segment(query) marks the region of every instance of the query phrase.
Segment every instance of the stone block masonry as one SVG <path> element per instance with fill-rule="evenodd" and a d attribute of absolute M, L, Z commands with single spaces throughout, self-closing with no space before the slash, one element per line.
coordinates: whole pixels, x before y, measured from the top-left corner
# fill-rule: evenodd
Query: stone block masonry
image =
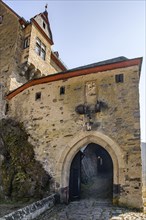
<path fill-rule="evenodd" d="M 60 193 L 62 198 L 68 198 L 68 194 L 71 163 L 76 154 L 84 147 L 93 143 L 99 145 L 107 151 L 113 162 L 113 203 L 127 206 L 135 208 L 142 208 L 142 177 L 140 138 L 139 92 L 138 93 L 139 80 L 142 58 L 129 59 L 121 57 L 66 71 L 66 68 L 62 67 L 57 57 L 51 51 L 52 39 L 50 30 L 45 28 L 45 23 L 49 25 L 48 21 L 47 12 L 38 15 L 31 19 L 31 23 L 26 22 L 0 0 L 1 5 L 0 10 L 0 14 L 3 19 L 0 25 L 1 31 L 1 38 L 2 45 L 0 45 L 2 57 L 0 78 L 1 84 L 0 97 L 0 107 L 2 114 L 0 112 L 0 118 L 7 116 L 21 122 L 24 126 L 29 136 L 29 141 L 34 147 L 35 157 L 42 164 L 44 168 L 52 177 L 52 190 Z M 5 94 L 13 90 L 7 97 L 8 99 L 4 101 Z M 46 76 L 28 82 L 27 81 L 41 76 Z M 47 32 L 50 36 L 46 36 Z"/>
<path fill-rule="evenodd" d="M 52 195 L 39 201 L 35 202 L 34 203 L 23 208 L 13 212 L 9 214 L 4 216 L 5 217 L 0 218 L 0 220 L 28 220 L 36 218 L 38 216 L 44 212 L 44 211 L 49 210 L 54 206 L 56 201 L 55 196 L 56 198 L 55 194 Z"/>
<path fill-rule="evenodd" d="M 21 68 L 21 54 L 23 50 L 23 46 L 24 34 L 19 22 L 20 17 L 17 15 L 11 12 L 0 2 L 0 15 L 3 16 L 3 20 L 0 26 L 1 39 L 0 43 L 1 55 L 1 69 L 0 80 L 3 85 L 5 89 L 6 94 L 7 92 L 16 88 L 26 82 L 27 82 L 27 80 L 20 76 Z"/>
<path fill-rule="evenodd" d="M 0 92 L 0 118 L 4 117 L 5 113 L 5 107 L 4 96 L 11 90 L 18 87 L 27 81 L 24 79 L 19 79 L 21 78 L 19 74 L 20 72 L 20 63 L 22 48 L 23 35 L 19 22 L 19 17 L 8 10 L 0 1 L 0 14 L 3 18 L 2 22 L 0 25 L 0 31 L 1 35 L 0 44 Z"/>
<path fill-rule="evenodd" d="M 126 68 L 122 68 L 99 72 L 94 72 L 86 75 L 69 78 L 65 80 L 59 80 L 36 85 L 29 87 L 12 98 L 9 102 L 10 111 L 8 115 L 23 123 L 26 130 L 29 135 L 29 140 L 34 147 L 35 155 L 36 159 L 40 161 L 44 168 L 52 177 L 54 181 L 53 186 L 54 190 L 61 192 L 63 198 L 67 198 L 67 192 L 63 189 L 68 189 L 70 166 L 73 159 L 76 154 L 82 147 L 92 143 L 98 144 L 104 148 L 111 156 L 113 163 L 113 189 L 116 185 L 117 189 L 112 202 L 131 207 L 142 208 L 142 191 L 140 143 L 139 108 L 138 86 L 139 80 L 139 70 L 138 66 L 131 66 Z M 84 115 L 76 113 L 76 107 L 83 104 L 90 107 L 87 109 L 94 112 L 94 107 L 97 101 L 104 103 L 106 107 L 102 108 L 100 112 L 94 113 L 92 119 L 90 119 Z M 123 74 L 125 80 L 121 83 L 116 83 L 115 79 L 117 74 Z M 87 125 L 90 121 L 93 127 L 88 130 Z"/>
<path fill-rule="evenodd" d="M 62 71 L 62 66 L 61 62 L 56 58 L 59 64 L 53 62 L 52 56 L 53 52 L 51 50 L 51 46 L 50 42 L 46 39 L 42 33 L 44 29 L 39 29 L 35 26 L 33 22 L 27 22 L 24 20 L 12 10 L 2 1 L 0 1 L 0 15 L 2 18 L 2 22 L 0 22 L 0 31 L 1 35 L 0 42 L 0 52 L 1 56 L 0 65 L 0 118 L 5 117 L 5 113 L 6 109 L 5 110 L 6 103 L 4 100 L 5 95 L 9 92 L 17 88 L 29 80 L 33 78 L 37 78 L 43 76 L 56 73 Z M 42 42 L 44 46 L 45 58 L 42 59 L 42 57 L 36 53 L 36 39 L 38 39 Z M 37 17 L 39 17 L 41 23 L 43 23 L 42 15 L 41 17 L 40 13 Z"/>

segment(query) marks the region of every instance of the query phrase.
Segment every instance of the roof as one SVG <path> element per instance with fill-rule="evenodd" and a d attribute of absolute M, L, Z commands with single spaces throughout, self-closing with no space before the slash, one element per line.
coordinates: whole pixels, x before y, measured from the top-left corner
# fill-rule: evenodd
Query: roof
<path fill-rule="evenodd" d="M 81 66 L 76 68 L 70 69 L 70 71 L 74 71 L 82 69 L 90 68 L 99 66 L 103 65 L 110 64 L 114 63 L 128 60 L 129 59 L 123 56 L 121 56 L 119 57 L 110 59 L 94 63 L 87 65 Z"/>
<path fill-rule="evenodd" d="M 61 58 L 57 57 L 53 51 L 51 51 L 51 58 L 57 65 L 62 71 L 67 71 L 67 68 L 66 67 L 60 59 Z"/>
<path fill-rule="evenodd" d="M 100 72 L 117 69 L 122 68 L 126 68 L 132 66 L 137 66 L 139 67 L 139 71 L 141 71 L 142 59 L 142 57 L 138 58 L 130 59 L 128 59 L 124 57 L 120 57 L 116 58 L 99 62 L 84 66 L 72 69 L 62 72 L 55 74 L 50 75 L 40 78 L 31 80 L 25 84 L 11 92 L 6 96 L 6 99 L 10 100 L 11 99 L 15 96 L 23 91 L 28 88 L 32 86 L 33 86 L 46 83 L 55 81 L 64 80 L 71 78 L 85 75 L 90 74 L 98 74 L 98 72 Z"/>

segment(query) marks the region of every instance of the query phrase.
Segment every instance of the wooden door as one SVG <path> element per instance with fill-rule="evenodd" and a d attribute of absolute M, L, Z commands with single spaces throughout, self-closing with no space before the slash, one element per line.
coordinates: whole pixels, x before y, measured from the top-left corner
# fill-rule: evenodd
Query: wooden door
<path fill-rule="evenodd" d="M 70 171 L 70 175 L 69 190 L 69 197 L 71 201 L 73 200 L 80 199 L 81 183 L 81 154 L 83 153 L 79 152 L 78 152 L 74 158 L 71 165 Z"/>

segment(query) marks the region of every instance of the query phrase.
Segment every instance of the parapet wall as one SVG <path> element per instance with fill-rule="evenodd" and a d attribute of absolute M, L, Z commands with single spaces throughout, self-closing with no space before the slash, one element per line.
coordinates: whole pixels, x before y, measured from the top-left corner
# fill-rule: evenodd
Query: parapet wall
<path fill-rule="evenodd" d="M 39 201 L 35 202 L 30 205 L 27 206 L 23 208 L 13 212 L 9 214 L 4 216 L 5 217 L 0 218 L 0 220 L 26 220 L 26 219 L 28 220 L 33 219 L 40 215 L 41 214 L 45 211 L 52 208 L 55 204 L 56 199 L 54 198 L 56 197 L 55 194 L 52 195 Z"/>

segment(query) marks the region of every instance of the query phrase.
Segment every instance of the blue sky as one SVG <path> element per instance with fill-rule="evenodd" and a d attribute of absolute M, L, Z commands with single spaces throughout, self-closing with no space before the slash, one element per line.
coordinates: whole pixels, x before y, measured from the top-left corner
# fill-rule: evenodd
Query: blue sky
<path fill-rule="evenodd" d="M 145 51 L 146 43 L 145 45 L 146 33 L 145 27 L 146 11 L 146 0 L 127 0 L 101 1 L 97 0 L 93 1 L 76 1 L 78 0 L 71 1 L 67 1 L 29 0 L 22 1 L 20 0 L 12 0 L 14 1 L 4 0 L 12 9 L 27 20 L 39 13 L 44 11 L 46 3 L 48 4 L 48 10 L 50 23 L 53 35 L 54 43 L 53 50 L 59 51 L 60 56 L 69 69 L 71 68 L 96 62 L 120 56 L 124 56 L 130 58 L 143 57 L 143 60 L 140 83 L 140 96 L 141 118 L 141 138 L 143 142 L 146 142 L 146 119 L 145 115 L 146 109 L 146 89 L 145 84 L 146 80 L 145 73 Z"/>

